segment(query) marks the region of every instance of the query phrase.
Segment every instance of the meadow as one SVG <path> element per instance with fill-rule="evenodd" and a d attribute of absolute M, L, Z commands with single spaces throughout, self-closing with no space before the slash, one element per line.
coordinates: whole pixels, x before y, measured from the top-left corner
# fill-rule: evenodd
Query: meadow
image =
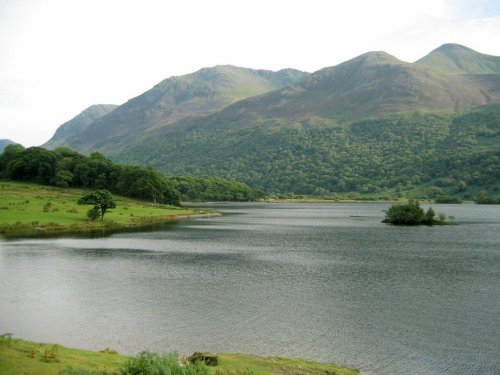
<path fill-rule="evenodd" d="M 60 188 L 27 183 L 0 181 L 0 233 L 7 237 L 46 235 L 60 233 L 139 227 L 189 217 L 204 215 L 212 215 L 216 213 L 205 210 L 189 209 L 181 207 L 157 204 L 131 199 L 116 195 L 114 197 L 117 207 L 107 212 L 103 220 L 90 221 L 87 217 L 87 212 L 91 206 L 77 204 L 78 199 L 88 192 L 81 189 Z"/>
<path fill-rule="evenodd" d="M 15 338 L 8 334 L 0 335 L 0 370 L 3 375 L 33 375 L 44 374 L 48 375 L 67 374 L 80 374 L 94 375 L 107 373 L 112 374 L 126 374 L 131 373 L 124 370 L 127 361 L 139 357 L 129 357 L 119 354 L 111 348 L 103 348 L 98 352 L 68 348 L 55 344 L 38 343 Z M 279 357 L 266 357 L 236 353 L 219 354 L 210 353 L 209 357 L 217 359 L 217 366 L 208 366 L 208 374 L 213 375 L 223 375 L 242 374 L 249 375 L 301 374 L 322 375 L 353 375 L 358 374 L 357 370 L 330 364 L 326 364 L 298 359 Z M 182 362 L 186 362 L 187 356 L 178 356 Z M 145 375 L 151 372 L 144 371 Z"/>

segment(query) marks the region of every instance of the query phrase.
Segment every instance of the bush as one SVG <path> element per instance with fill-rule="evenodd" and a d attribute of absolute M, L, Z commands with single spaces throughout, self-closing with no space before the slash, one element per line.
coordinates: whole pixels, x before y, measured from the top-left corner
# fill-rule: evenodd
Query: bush
<path fill-rule="evenodd" d="M 422 209 L 417 201 L 410 200 L 408 204 L 400 205 L 392 205 L 386 213 L 386 216 L 383 222 L 388 223 L 399 225 L 419 225 L 423 223 L 426 218 L 424 210 Z"/>
<path fill-rule="evenodd" d="M 209 375 L 208 369 L 203 362 L 189 363 L 184 366 L 180 366 L 177 354 L 168 354 L 163 356 L 150 352 L 141 352 L 138 356 L 130 358 L 124 365 L 120 371 L 120 375 L 162 375 L 166 374 L 171 375 Z"/>
<path fill-rule="evenodd" d="M 445 195 L 441 195 L 437 197 L 434 200 L 435 203 L 454 204 L 457 204 L 462 203 L 462 200 L 459 198 L 455 196 Z"/>
<path fill-rule="evenodd" d="M 475 203 L 480 204 L 500 204 L 500 198 L 496 198 L 490 195 L 489 195 L 485 192 L 481 192 L 474 198 Z"/>

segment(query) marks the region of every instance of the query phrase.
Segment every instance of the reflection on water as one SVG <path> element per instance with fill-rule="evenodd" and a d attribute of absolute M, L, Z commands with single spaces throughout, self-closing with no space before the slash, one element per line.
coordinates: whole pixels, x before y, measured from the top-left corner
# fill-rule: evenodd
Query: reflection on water
<path fill-rule="evenodd" d="M 492 374 L 500 372 L 497 356 L 500 345 L 500 284 L 500 211 L 498 207 L 469 205 L 433 206 L 436 210 L 455 216 L 461 225 L 441 227 L 393 227 L 380 223 L 386 204 L 228 204 L 215 207 L 227 214 L 222 217 L 178 223 L 147 232 L 120 233 L 101 238 L 60 238 L 0 241 L 0 332 L 12 332 L 19 337 L 92 349 L 112 347 L 127 354 L 145 349 L 188 352 L 202 350 L 295 356 L 324 361 L 334 361 L 361 368 L 365 374 Z"/>

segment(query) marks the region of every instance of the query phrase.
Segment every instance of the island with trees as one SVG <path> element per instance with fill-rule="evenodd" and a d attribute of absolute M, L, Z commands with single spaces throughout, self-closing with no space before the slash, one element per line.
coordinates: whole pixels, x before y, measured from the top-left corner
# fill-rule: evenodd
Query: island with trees
<path fill-rule="evenodd" d="M 426 211 L 420 206 L 419 201 L 411 200 L 405 204 L 394 204 L 386 211 L 386 215 L 384 221 L 382 222 L 397 225 L 406 225 L 410 226 L 421 225 L 426 225 L 430 226 L 435 225 L 445 225 L 454 223 L 451 219 L 447 220 L 445 215 L 443 214 L 436 215 L 435 211 L 430 206 Z"/>

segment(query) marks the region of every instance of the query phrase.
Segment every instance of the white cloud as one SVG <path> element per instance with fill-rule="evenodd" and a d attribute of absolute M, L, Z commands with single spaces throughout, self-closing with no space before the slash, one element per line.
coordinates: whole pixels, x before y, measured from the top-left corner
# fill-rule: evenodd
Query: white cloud
<path fill-rule="evenodd" d="M 230 64 L 254 68 L 280 69 L 290 67 L 311 71 L 338 63 L 370 50 L 384 50 L 406 61 L 413 61 L 445 42 L 461 43 L 481 52 L 499 55 L 500 16 L 471 19 L 463 16 L 464 3 L 448 0 L 422 0 L 417 2 L 396 0 L 357 0 L 345 1 L 325 0 L 293 1 L 267 0 L 242 1 L 226 0 L 198 1 L 60 0 L 0 1 L 0 138 L 11 138 L 26 145 L 41 144 L 48 139 L 59 125 L 93 103 L 120 103 L 139 94 L 168 76 L 190 73 L 204 66 Z"/>

